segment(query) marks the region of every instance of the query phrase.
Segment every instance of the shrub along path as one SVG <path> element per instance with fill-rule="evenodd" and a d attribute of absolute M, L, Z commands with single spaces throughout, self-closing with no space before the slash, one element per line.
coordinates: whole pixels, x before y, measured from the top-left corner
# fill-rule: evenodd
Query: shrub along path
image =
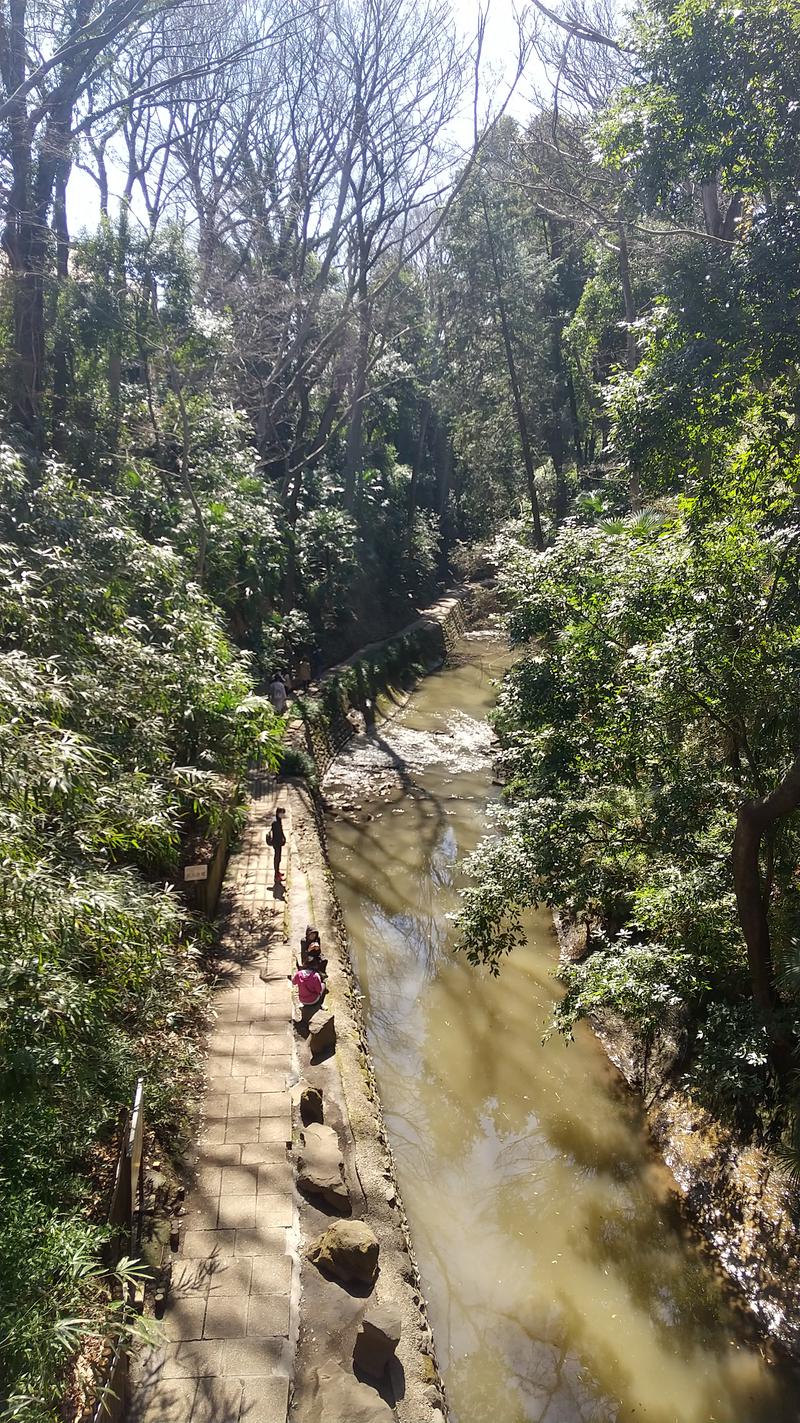
<path fill-rule="evenodd" d="M 167 1344 L 146 1353 L 134 1366 L 129 1419 L 146 1423 L 285 1423 L 293 1353 L 292 1292 L 296 1266 L 297 1223 L 290 1156 L 291 1112 L 289 1089 L 293 1057 L 290 984 L 291 949 L 286 940 L 284 891 L 273 887 L 272 852 L 264 840 L 278 799 L 271 779 L 261 776 L 252 782 L 250 812 L 240 845 L 231 857 L 225 883 L 227 907 L 219 949 L 221 984 L 215 996 L 216 1024 L 209 1043 L 209 1075 L 202 1131 L 164 1323 Z M 283 867 L 289 879 L 292 825 L 288 825 Z"/>

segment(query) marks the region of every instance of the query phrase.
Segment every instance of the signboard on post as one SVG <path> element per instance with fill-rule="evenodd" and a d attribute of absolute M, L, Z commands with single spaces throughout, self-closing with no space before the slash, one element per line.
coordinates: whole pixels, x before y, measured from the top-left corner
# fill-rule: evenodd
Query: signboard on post
<path fill-rule="evenodd" d="M 110 1264 L 115 1264 L 122 1254 L 130 1255 L 134 1245 L 134 1230 L 137 1214 L 141 1208 L 142 1168 L 144 1124 L 144 1078 L 138 1078 L 132 1108 L 121 1124 L 121 1141 L 108 1219 L 113 1232 L 105 1253 Z"/>
<path fill-rule="evenodd" d="M 136 1198 L 142 1159 L 144 1122 L 143 1101 L 144 1080 L 141 1076 L 137 1082 L 130 1122 L 128 1133 L 127 1154 L 130 1168 L 131 1196 L 132 1202 Z"/>
<path fill-rule="evenodd" d="M 208 875 L 208 864 L 195 864 L 193 865 L 187 865 L 184 870 L 184 880 L 187 882 L 193 882 L 206 880 Z"/>
<path fill-rule="evenodd" d="M 130 1177 L 131 1223 L 131 1249 L 139 1248 L 142 1224 L 143 1182 L 141 1173 L 143 1149 L 144 1116 L 143 1103 L 144 1079 L 140 1077 L 137 1082 L 129 1128 L 126 1148 Z"/>

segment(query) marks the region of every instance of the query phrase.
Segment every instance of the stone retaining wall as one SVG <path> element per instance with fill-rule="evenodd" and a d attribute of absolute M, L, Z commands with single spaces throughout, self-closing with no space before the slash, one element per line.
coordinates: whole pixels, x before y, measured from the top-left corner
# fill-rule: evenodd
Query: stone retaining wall
<path fill-rule="evenodd" d="M 179 885 L 183 900 L 193 912 L 201 914 L 212 920 L 217 911 L 231 845 L 237 825 L 237 812 L 240 800 L 239 792 L 225 819 L 224 824 L 215 842 L 210 859 L 205 863 L 207 872 L 205 879 L 192 881 L 184 878 L 185 865 L 181 866 Z"/>
<path fill-rule="evenodd" d="M 400 1423 L 440 1423 L 449 1415 L 408 1221 L 402 1202 L 367 1037 L 361 997 L 352 964 L 342 912 L 328 859 L 324 818 L 319 793 L 300 783 L 289 786 L 295 855 L 308 887 L 309 911 L 329 952 L 329 987 L 336 1023 L 335 1077 L 326 1066 L 325 1098 L 334 1100 L 337 1134 L 345 1143 L 345 1171 L 356 1216 L 367 1223 L 379 1241 L 381 1267 L 376 1293 L 378 1305 L 395 1313 L 403 1323 L 397 1353 L 380 1396 Z M 466 591 L 458 590 L 446 596 L 395 637 L 365 649 L 328 675 L 340 694 L 339 712 L 321 721 L 306 721 L 307 746 L 321 780 L 346 741 L 366 723 L 400 708 L 411 693 L 403 683 L 440 665 L 464 632 Z M 351 1360 L 360 1316 L 337 1316 L 314 1267 L 304 1263 L 300 1342 L 296 1361 L 293 1418 L 329 1420 L 323 1410 L 324 1394 L 341 1385 Z M 313 1071 L 307 1074 L 321 1088 Z"/>
<path fill-rule="evenodd" d="M 677 1186 L 686 1213 L 710 1246 L 752 1313 L 770 1354 L 800 1359 L 800 1262 L 796 1245 L 800 1222 L 797 1195 L 772 1153 L 762 1145 L 745 1140 L 690 1097 L 681 1079 L 687 1029 L 679 1014 L 665 1021 L 648 1047 L 618 1015 L 600 1011 L 588 1021 L 609 1058 L 631 1090 L 641 1097 L 650 1133 Z M 563 963 L 573 961 L 587 953 L 587 930 L 560 913 L 553 915 Z"/>
<path fill-rule="evenodd" d="M 380 1392 L 374 1394 L 374 1411 L 357 1414 L 366 1423 L 394 1416 L 400 1423 L 441 1423 L 448 1414 L 421 1282 L 398 1185 L 366 1034 L 360 994 L 351 963 L 344 923 L 327 857 L 324 826 L 317 801 L 306 785 L 289 786 L 295 862 L 307 882 L 309 914 L 320 931 L 328 956 L 329 996 L 336 1023 L 336 1055 L 316 1067 L 304 1067 L 304 1078 L 324 1092 L 326 1121 L 333 1121 L 342 1150 L 353 1217 L 367 1223 L 380 1246 L 380 1271 L 374 1291 L 364 1300 L 346 1298 L 307 1261 L 307 1248 L 316 1234 L 332 1223 L 301 1206 L 303 1257 L 301 1328 L 295 1367 L 293 1407 L 289 1418 L 316 1423 L 341 1423 L 335 1411 L 337 1389 L 345 1387 L 342 1375 L 351 1376 L 354 1344 L 366 1307 L 394 1311 L 402 1326 L 395 1356 Z M 341 1406 L 355 1404 L 348 1396 L 341 1399 Z"/>
<path fill-rule="evenodd" d="M 344 662 L 330 669 L 324 677 L 314 698 L 298 700 L 303 720 L 294 744 L 302 745 L 313 762 L 320 781 L 347 741 L 365 724 L 403 704 L 408 694 L 408 685 L 420 674 L 438 667 L 465 629 L 465 604 L 469 595 L 467 589 L 454 589 L 391 638 L 366 646 Z"/>

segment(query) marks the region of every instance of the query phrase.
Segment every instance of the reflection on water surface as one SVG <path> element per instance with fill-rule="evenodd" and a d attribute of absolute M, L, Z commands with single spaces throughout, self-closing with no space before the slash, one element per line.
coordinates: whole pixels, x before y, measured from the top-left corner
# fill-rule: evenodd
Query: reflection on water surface
<path fill-rule="evenodd" d="M 454 665 L 426 680 L 406 711 L 349 747 L 332 770 L 325 790 L 358 811 L 328 824 L 330 851 L 362 991 L 372 1051 L 454 1420 L 458 1423 L 712 1423 L 780 1423 L 798 1415 L 789 1393 L 759 1355 L 718 1273 L 678 1217 L 666 1172 L 650 1151 L 637 1111 L 589 1031 L 580 1031 L 573 1044 L 541 1040 L 558 987 L 551 977 L 555 950 L 547 918 L 534 918 L 528 947 L 506 961 L 497 980 L 453 956 L 452 912 L 458 908 L 459 862 L 489 827 L 491 737 L 484 719 L 508 655 L 497 643 L 471 638 Z"/>

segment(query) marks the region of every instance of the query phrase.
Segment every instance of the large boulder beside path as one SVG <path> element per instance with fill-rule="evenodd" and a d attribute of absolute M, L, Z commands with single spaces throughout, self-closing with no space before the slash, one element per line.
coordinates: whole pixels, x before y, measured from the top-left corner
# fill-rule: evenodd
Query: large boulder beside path
<path fill-rule="evenodd" d="M 360 1382 L 333 1363 L 326 1367 L 315 1371 L 312 1402 L 305 1416 L 308 1423 L 394 1423 L 395 1416 L 393 1411 L 373 1388 Z"/>
<path fill-rule="evenodd" d="M 323 1094 L 321 1088 L 302 1079 L 294 1090 L 294 1099 L 297 1104 L 302 1123 L 306 1126 L 313 1122 L 323 1123 L 324 1117 L 324 1109 Z"/>
<path fill-rule="evenodd" d="M 351 1208 L 348 1191 L 344 1178 L 344 1162 L 337 1135 L 332 1127 L 318 1123 L 311 1123 L 304 1128 L 297 1160 L 297 1180 L 299 1188 L 310 1194 L 320 1196 L 325 1202 L 344 1214 L 349 1214 Z"/>
<path fill-rule="evenodd" d="M 373 1285 L 378 1272 L 379 1243 L 373 1231 L 365 1222 L 358 1220 L 336 1222 L 312 1242 L 307 1251 L 307 1258 L 319 1268 L 346 1284 L 353 1283 Z"/>
<path fill-rule="evenodd" d="M 402 1323 L 400 1311 L 395 1305 L 377 1304 L 368 1309 L 361 1322 L 355 1343 L 353 1358 L 354 1366 L 374 1378 L 381 1379 L 395 1353 L 401 1337 Z"/>
<path fill-rule="evenodd" d="M 336 1039 L 336 1031 L 334 1014 L 328 1010 L 323 1010 L 316 1013 L 309 1023 L 308 1038 L 312 1059 L 316 1059 L 335 1047 Z"/>

